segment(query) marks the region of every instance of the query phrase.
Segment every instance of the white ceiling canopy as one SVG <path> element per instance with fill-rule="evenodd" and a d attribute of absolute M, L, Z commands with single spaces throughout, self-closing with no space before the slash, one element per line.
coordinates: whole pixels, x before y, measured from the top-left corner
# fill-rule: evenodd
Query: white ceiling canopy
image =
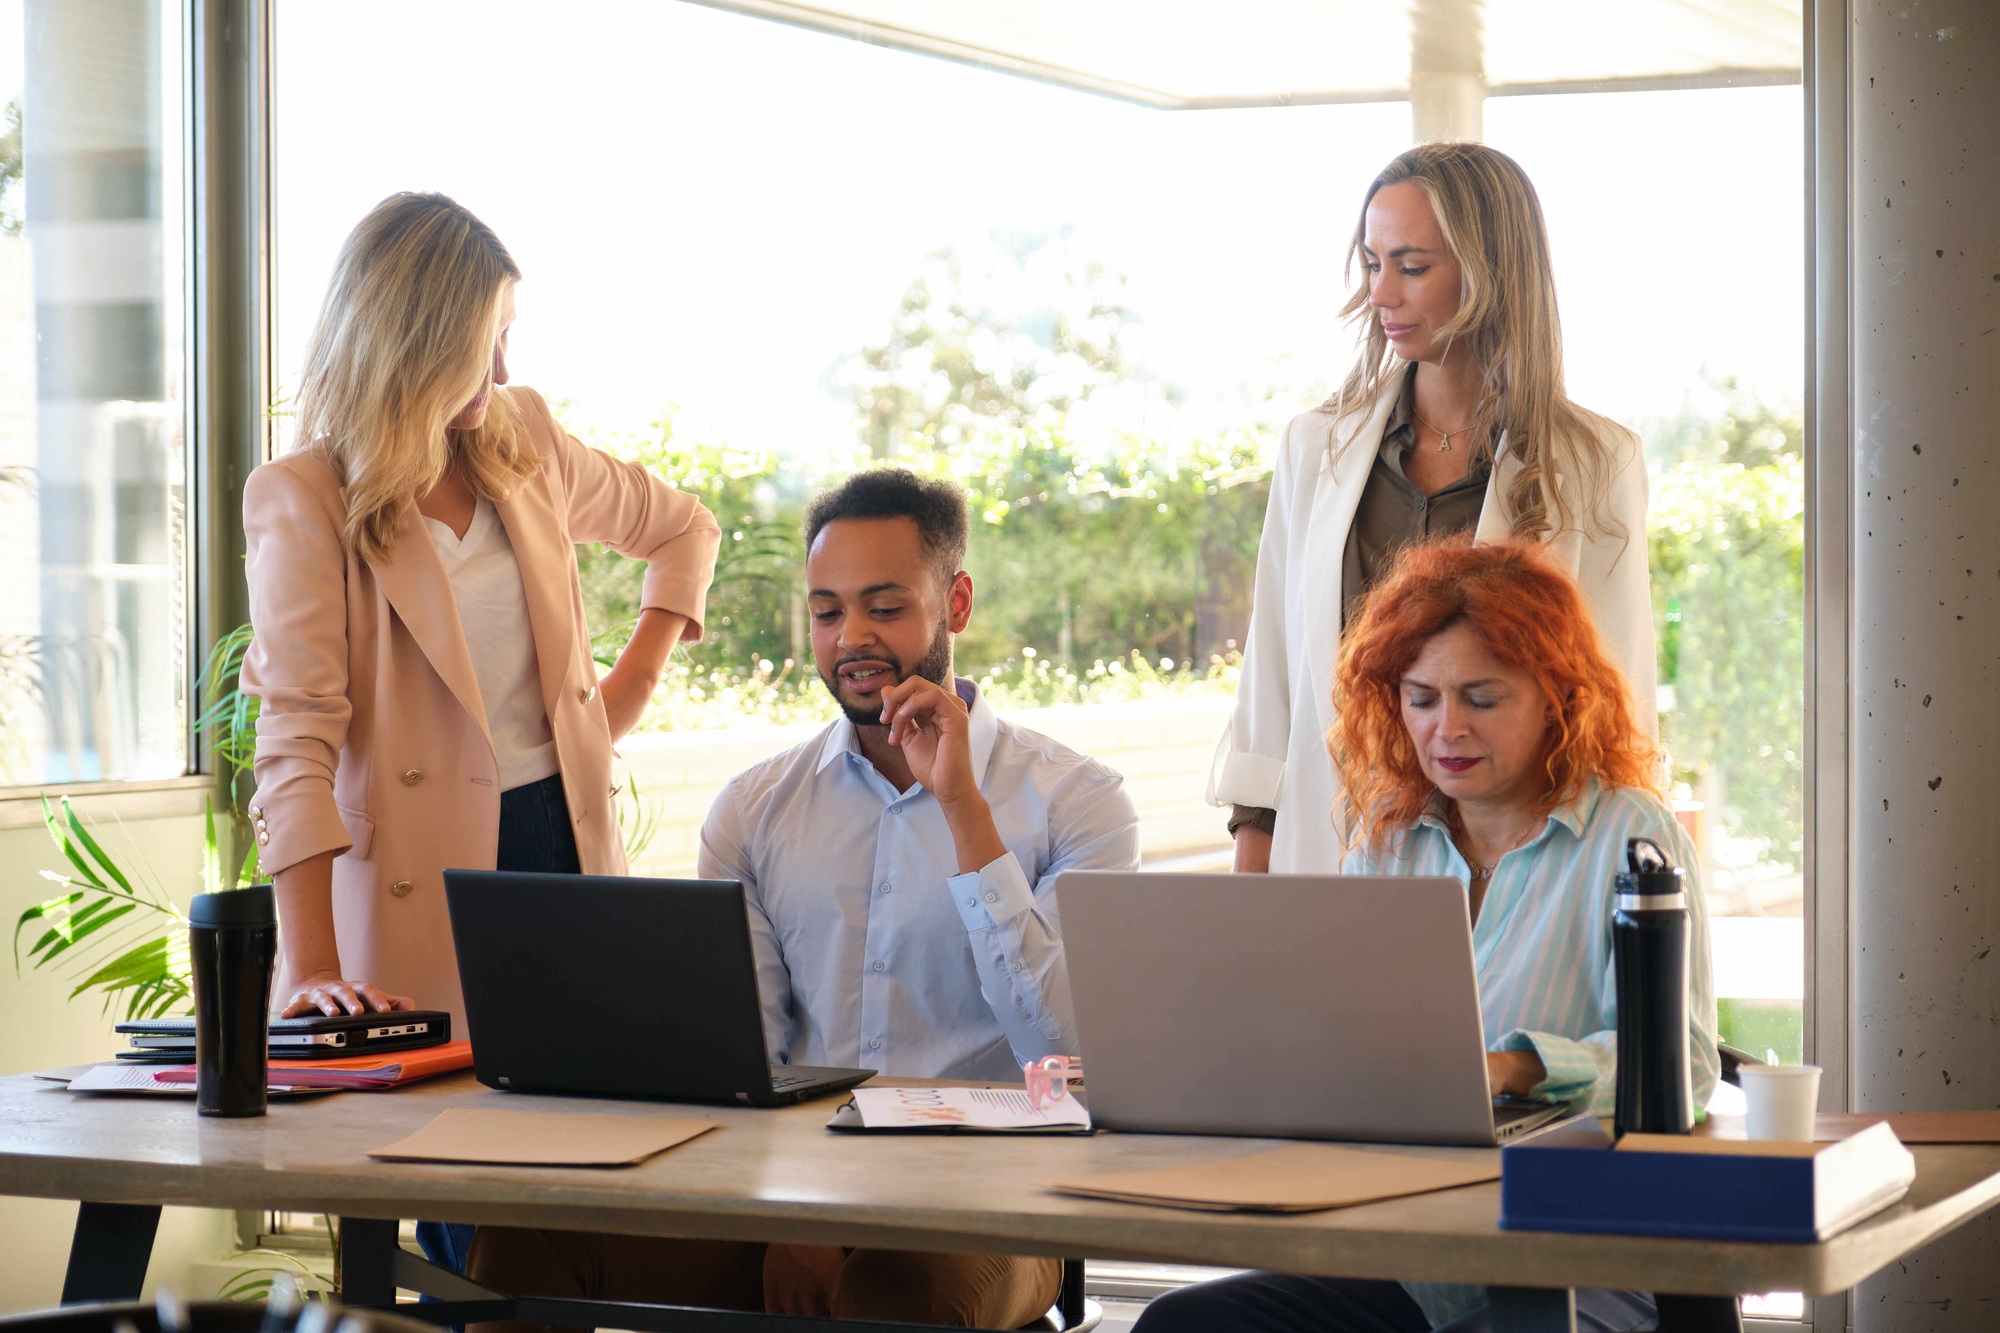
<path fill-rule="evenodd" d="M 810 0 L 695 0 L 707 4 L 875 44 L 934 55 L 1165 109 L 1198 109 L 1405 100 L 1414 75 L 1470 76 L 1483 82 L 1485 96 L 1798 83 L 1802 57 L 1802 0 Z"/>

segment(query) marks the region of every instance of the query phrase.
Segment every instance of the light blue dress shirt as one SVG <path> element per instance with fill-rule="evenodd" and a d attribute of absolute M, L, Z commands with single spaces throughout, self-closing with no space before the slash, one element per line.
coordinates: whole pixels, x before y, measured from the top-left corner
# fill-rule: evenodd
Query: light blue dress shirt
<path fill-rule="evenodd" d="M 1473 930 L 1473 951 L 1487 1047 L 1493 1051 L 1535 1050 L 1548 1072 L 1532 1096 L 1583 1103 L 1596 1114 L 1611 1114 L 1616 1082 L 1616 982 L 1612 951 L 1613 875 L 1624 868 L 1627 838 L 1650 837 L 1684 872 L 1689 911 L 1689 1047 L 1694 1105 L 1705 1106 L 1719 1079 L 1717 1012 L 1711 965 L 1709 922 L 1697 853 L 1669 807 L 1652 793 L 1636 788 L 1608 788 L 1593 778 L 1574 802 L 1551 813 L 1536 838 L 1504 855 L 1496 865 Z M 1469 882 L 1470 871 L 1442 815 L 1433 811 L 1380 853 L 1357 847 L 1343 859 L 1343 874 L 1446 876 Z M 1405 1283 L 1435 1328 L 1486 1304 L 1485 1289 L 1477 1286 Z"/>
<path fill-rule="evenodd" d="M 1117 772 L 1048 738 L 1000 719 L 969 680 L 959 679 L 955 688 L 969 706 L 973 766 L 1008 853 L 974 873 L 960 874 L 950 830 L 934 797 L 919 784 L 900 794 L 861 753 L 853 725 L 843 718 L 810 741 L 737 775 L 717 797 L 702 831 L 699 868 L 705 878 L 740 880 L 746 889 L 767 1040 L 773 1062 L 870 1068 L 894 1076 L 1019 1080 L 1023 1060 L 1077 1052 L 1074 1017 L 1052 881 L 1065 869 L 1134 870 L 1138 863 L 1138 820 Z"/>

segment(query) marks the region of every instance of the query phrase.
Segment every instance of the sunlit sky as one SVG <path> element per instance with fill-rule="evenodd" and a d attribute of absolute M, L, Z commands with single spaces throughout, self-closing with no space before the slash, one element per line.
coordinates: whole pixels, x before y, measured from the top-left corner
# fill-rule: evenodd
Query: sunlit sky
<path fill-rule="evenodd" d="M 1189 392 L 1192 427 L 1217 430 L 1251 411 L 1237 386 L 1276 384 L 1280 419 L 1341 375 L 1352 341 L 1332 318 L 1344 295 L 1340 262 L 1368 178 L 1410 140 L 1407 104 L 1170 113 L 669 0 L 481 0 L 277 0 L 277 157 L 280 371 L 292 375 L 340 239 L 374 202 L 398 188 L 448 191 L 494 225 L 525 271 L 512 350 L 516 378 L 568 403 L 574 425 L 637 429 L 669 402 L 733 442 L 807 453 L 851 438 L 850 412 L 829 372 L 881 332 L 925 255 L 944 246 L 971 252 L 993 231 L 1069 232 L 1073 251 L 1125 273 L 1146 366 Z M 1770 398 L 1797 400 L 1802 372 L 1802 92 L 1793 88 L 1495 98 L 1486 103 L 1486 140 L 1518 157 L 1538 185 L 1553 234 L 1573 396 L 1628 422 L 1674 411 L 1704 375 L 1735 375 Z M 20 87 L 20 25 L 18 1 L 0 4 L 0 83 Z"/>

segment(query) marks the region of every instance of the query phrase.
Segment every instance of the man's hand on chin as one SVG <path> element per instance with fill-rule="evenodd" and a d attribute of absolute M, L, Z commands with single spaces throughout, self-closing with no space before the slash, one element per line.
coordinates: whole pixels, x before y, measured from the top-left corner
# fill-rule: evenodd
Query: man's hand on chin
<path fill-rule="evenodd" d="M 954 689 L 914 675 L 883 693 L 883 718 L 890 742 L 900 747 L 913 775 L 939 803 L 952 833 L 960 874 L 978 872 L 1007 853 L 973 769 L 969 707 Z"/>
<path fill-rule="evenodd" d="M 955 690 L 915 675 L 882 692 L 882 722 L 888 728 L 888 741 L 900 748 L 913 776 L 944 806 L 978 795 L 976 780 L 972 770 L 968 707 Z"/>

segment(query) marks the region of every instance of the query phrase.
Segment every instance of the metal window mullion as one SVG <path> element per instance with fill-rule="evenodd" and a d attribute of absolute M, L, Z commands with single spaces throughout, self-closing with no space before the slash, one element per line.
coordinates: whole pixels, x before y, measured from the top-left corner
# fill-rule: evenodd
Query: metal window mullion
<path fill-rule="evenodd" d="M 1849 251 L 1849 0 L 1808 0 L 1803 12 L 1806 248 L 1806 509 L 1807 736 L 1806 993 L 1805 1028 L 1807 1058 L 1823 1068 L 1822 1101 L 1827 1109 L 1846 1110 L 1853 1106 L 1851 1046 L 1852 794 L 1851 704 L 1854 654 L 1852 605 L 1853 491 L 1854 470 L 1850 320 L 1851 257 Z M 1851 1325 L 1850 1296 L 1845 1293 L 1808 1300 L 1808 1318 L 1817 1333 L 1841 1333 Z"/>
<path fill-rule="evenodd" d="M 239 504 L 243 479 L 265 455 L 272 363 L 271 58 L 272 0 L 184 0 L 188 37 L 188 131 L 191 144 L 189 252 L 189 422 L 195 473 L 195 588 L 190 681 L 215 642 L 248 617 Z M 213 773 L 213 765 L 193 727 L 189 712 L 190 770 Z M 191 690 L 191 709 L 200 704 Z"/>

